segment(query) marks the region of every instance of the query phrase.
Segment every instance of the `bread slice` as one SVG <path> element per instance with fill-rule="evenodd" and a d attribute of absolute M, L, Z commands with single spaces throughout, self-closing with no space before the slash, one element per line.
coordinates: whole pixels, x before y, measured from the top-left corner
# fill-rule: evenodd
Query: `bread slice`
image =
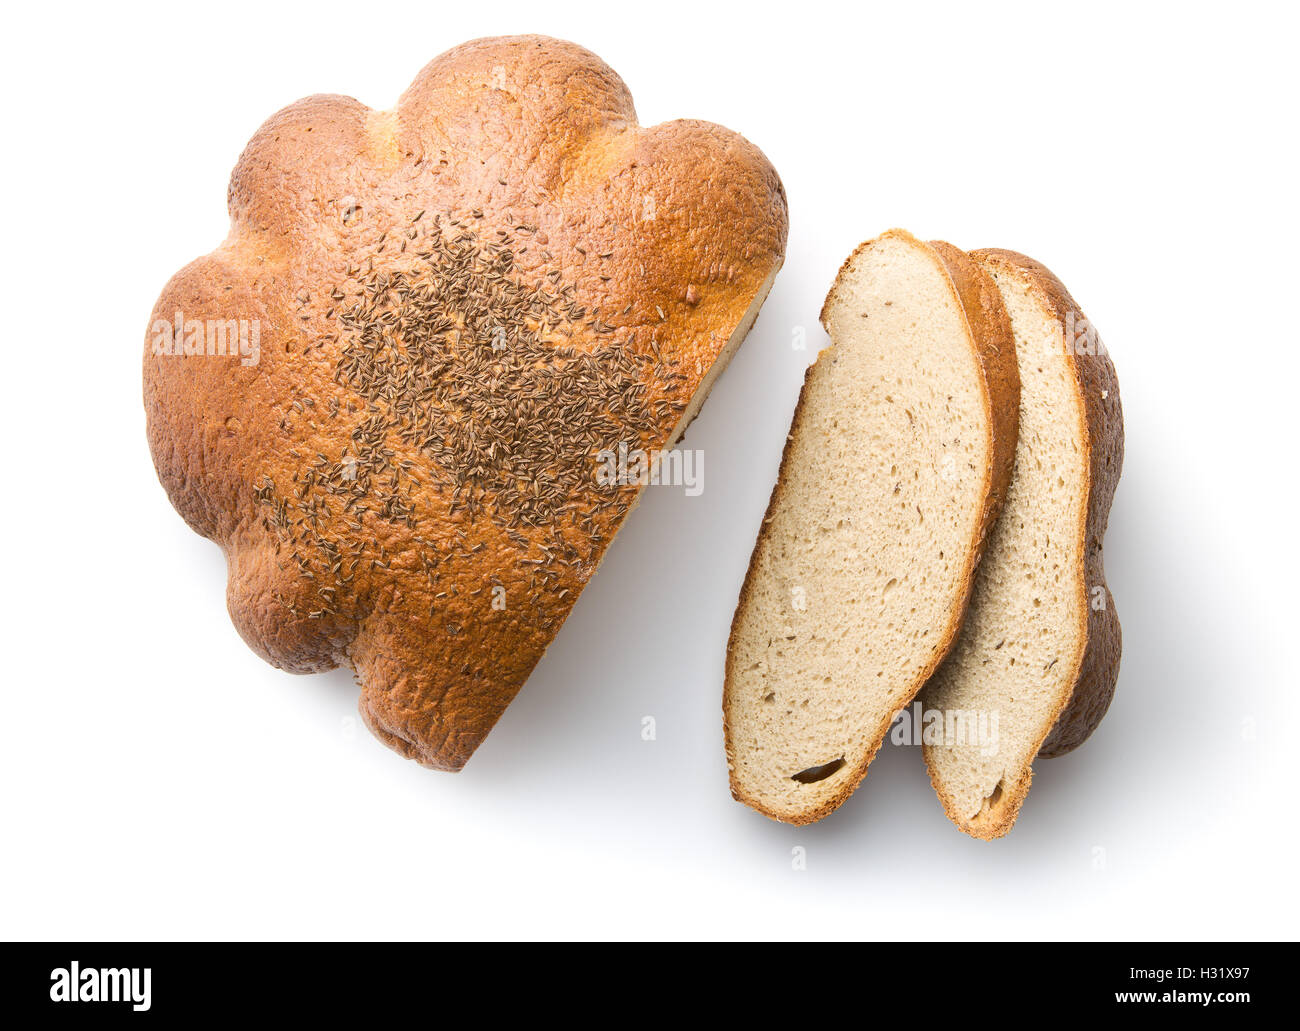
<path fill-rule="evenodd" d="M 1011 829 L 1030 785 L 1033 759 L 1067 752 L 1088 737 L 1106 711 L 1114 690 L 1120 653 L 1120 625 L 1103 575 L 1102 542 L 1123 453 L 1122 413 L 1114 365 L 1060 280 L 1042 265 L 1017 253 L 988 249 L 971 254 L 995 279 L 1010 315 L 1015 337 L 1021 384 L 1020 430 L 1015 467 L 1003 513 L 990 535 L 963 628 L 955 648 L 922 693 L 924 706 L 946 713 L 977 714 L 993 732 L 980 741 L 937 739 L 923 746 L 930 777 L 949 817 L 966 833 L 989 840 Z"/>
<path fill-rule="evenodd" d="M 984 537 L 1001 504 L 1015 452 L 1018 383 L 1009 321 L 991 279 L 968 256 L 945 243 L 926 243 L 896 229 L 860 246 L 841 268 L 820 316 L 833 342 L 809 369 L 733 622 L 728 648 L 723 709 L 732 795 L 772 818 L 800 825 L 819 819 L 840 805 L 862 779 L 895 714 L 911 700 L 946 654 L 959 628 Z"/>

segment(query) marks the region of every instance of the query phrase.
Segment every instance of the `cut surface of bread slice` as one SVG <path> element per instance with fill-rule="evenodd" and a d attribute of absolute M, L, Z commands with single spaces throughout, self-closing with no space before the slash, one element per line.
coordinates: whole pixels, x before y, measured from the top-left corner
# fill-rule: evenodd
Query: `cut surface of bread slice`
<path fill-rule="evenodd" d="M 1018 385 L 1009 321 L 992 280 L 967 255 L 944 243 L 924 243 L 897 229 L 859 247 L 840 270 L 821 315 L 833 344 L 822 351 L 806 376 L 775 486 L 741 593 L 728 644 L 723 709 L 732 795 L 772 818 L 800 825 L 820 818 L 841 804 L 861 781 L 895 714 L 913 698 L 947 652 L 958 631 L 981 546 L 1005 492 L 1015 451 Z"/>
<path fill-rule="evenodd" d="M 985 727 L 985 735 L 957 734 L 925 743 L 924 752 L 933 785 L 950 818 L 965 832 L 985 840 L 1006 834 L 1014 822 L 1030 784 L 1034 757 L 1066 752 L 1086 739 L 1104 714 L 1114 690 L 1120 649 L 1120 628 L 1104 577 L 1101 548 L 1110 505 L 1122 460 L 1122 417 L 1115 369 L 1095 333 L 1061 283 L 1044 266 L 1012 251 L 984 251 L 971 254 L 997 281 L 1014 329 L 1022 389 L 1017 458 L 1003 513 L 992 530 L 959 640 L 922 695 L 925 708 L 944 712 L 944 726 Z"/>

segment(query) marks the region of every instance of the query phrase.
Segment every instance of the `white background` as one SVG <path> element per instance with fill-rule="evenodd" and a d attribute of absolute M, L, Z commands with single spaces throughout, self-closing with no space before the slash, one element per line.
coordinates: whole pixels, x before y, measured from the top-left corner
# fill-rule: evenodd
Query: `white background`
<path fill-rule="evenodd" d="M 163 5 L 152 11 L 19 5 L 7 12 L 3 216 L 7 346 L 4 395 L 5 719 L 0 732 L 0 931 L 6 937 L 777 937 L 1277 937 L 1296 933 L 1295 814 L 1289 783 L 1296 746 L 1296 346 L 1296 16 L 1281 5 L 1002 5 L 516 4 Z M 686 439 L 706 455 L 704 495 L 650 489 L 544 661 L 463 774 L 432 774 L 387 752 L 359 725 L 350 673 L 295 678 L 264 665 L 240 641 L 225 614 L 223 557 L 177 518 L 156 481 L 144 437 L 139 355 L 151 305 L 170 274 L 223 239 L 226 178 L 246 139 L 271 112 L 309 92 L 340 92 L 386 108 L 427 60 L 470 37 L 516 31 L 572 38 L 603 56 L 631 86 L 643 124 L 694 116 L 724 123 L 761 145 L 783 177 L 791 203 L 788 260 L 756 327 Z M 1041 765 L 1017 827 L 1000 843 L 972 841 L 945 820 L 915 748 L 887 747 L 854 797 L 823 824 L 798 830 L 765 820 L 730 799 L 721 744 L 720 687 L 726 632 L 806 363 L 826 340 L 815 319 L 832 276 L 852 246 L 892 225 L 960 245 L 1018 248 L 1053 267 L 1099 327 L 1120 372 L 1128 447 L 1105 553 L 1124 632 L 1123 670 L 1111 714 L 1083 749 Z M 640 740 L 642 716 L 657 718 L 657 741 Z M 807 328 L 809 351 L 790 347 L 795 326 Z M 793 847 L 806 848 L 807 870 L 792 870 Z"/>

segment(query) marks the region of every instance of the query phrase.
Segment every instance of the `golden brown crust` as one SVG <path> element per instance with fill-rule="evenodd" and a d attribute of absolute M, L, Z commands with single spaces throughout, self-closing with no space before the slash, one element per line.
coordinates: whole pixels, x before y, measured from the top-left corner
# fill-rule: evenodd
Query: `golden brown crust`
<path fill-rule="evenodd" d="M 1108 517 L 1123 461 L 1123 421 L 1117 377 L 1113 363 L 1094 335 L 1090 343 L 1067 349 L 1085 421 L 1079 428 L 1079 439 L 1087 451 L 1089 480 L 1084 506 L 1079 515 L 1078 564 L 1084 571 L 1084 580 L 1079 586 L 1080 636 L 1087 642 L 1075 659 L 1075 674 L 1064 681 L 1072 686 L 1060 699 L 1056 716 L 1036 755 L 1050 757 L 1066 753 L 1086 740 L 1104 716 L 1114 692 L 1119 666 L 1122 631 L 1105 578 L 1102 548 Z M 1079 330 L 1089 323 L 1061 281 L 1043 264 L 1016 252 L 998 249 L 972 250 L 971 257 L 987 268 L 1013 273 L 1024 281 L 1051 315 L 1064 327 L 1070 319 Z M 931 773 L 931 781 L 949 818 L 968 834 L 987 841 L 1006 835 L 1014 824 L 1032 782 L 1032 755 L 1019 771 L 1004 780 L 1002 794 L 973 820 L 962 814 Z"/>
<path fill-rule="evenodd" d="M 990 466 L 984 471 L 986 504 L 969 555 L 961 597 L 930 664 L 917 678 L 907 698 L 918 693 L 957 640 L 983 545 L 1004 501 L 1016 450 L 1020 382 L 1010 321 L 999 292 L 986 272 L 961 251 L 941 241 L 921 242 L 904 230 L 893 229 L 859 245 L 843 263 L 820 312 L 824 324 L 841 279 L 860 252 L 882 238 L 895 236 L 927 249 L 950 282 L 954 298 L 965 313 L 971 332 L 972 345 L 984 378 L 986 410 L 988 414 Z M 844 775 L 837 793 L 815 807 L 794 813 L 775 812 L 759 799 L 745 793 L 736 780 L 730 711 L 730 697 L 734 671 L 736 633 L 741 614 L 747 609 L 760 546 L 781 495 L 791 456 L 790 440 L 799 432 L 814 368 L 833 354 L 834 343 L 823 349 L 807 369 L 780 466 L 738 600 L 728 640 L 723 705 L 724 741 L 733 798 L 775 820 L 801 826 L 816 822 L 835 810 L 856 790 L 883 743 L 893 719 L 893 713 L 877 727 L 863 759 Z"/>
<path fill-rule="evenodd" d="M 346 96 L 307 97 L 269 118 L 249 143 L 233 172 L 229 188 L 230 236 L 217 250 L 177 273 L 156 304 L 143 358 L 149 441 L 161 482 L 183 518 L 227 553 L 230 616 L 250 647 L 277 666 L 300 673 L 351 665 L 361 684 L 361 713 L 373 731 L 398 751 L 430 767 L 460 769 L 522 685 L 573 606 L 637 494 L 595 486 L 595 453 L 623 442 L 653 450 L 664 445 L 784 255 L 788 212 L 781 182 L 758 148 L 720 126 L 688 120 L 641 128 L 624 82 L 596 56 L 569 42 L 526 36 L 472 41 L 426 65 L 392 111 L 375 111 Z M 156 326 L 180 311 L 190 320 L 254 320 L 261 328 L 259 361 L 155 354 Z"/>

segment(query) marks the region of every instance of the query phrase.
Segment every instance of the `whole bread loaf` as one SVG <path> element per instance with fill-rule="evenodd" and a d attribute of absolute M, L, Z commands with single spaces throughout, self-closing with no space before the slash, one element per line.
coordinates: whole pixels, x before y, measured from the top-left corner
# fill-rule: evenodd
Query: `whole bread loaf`
<path fill-rule="evenodd" d="M 461 768 L 526 680 L 567 616 L 639 493 L 641 482 L 609 484 L 597 475 L 600 456 L 621 446 L 653 452 L 676 441 L 755 318 L 784 255 L 788 210 L 780 179 L 758 148 L 720 126 L 690 120 L 640 128 L 625 83 L 596 56 L 569 42 L 528 36 L 474 41 L 429 63 L 391 111 L 377 111 L 344 96 L 311 96 L 275 114 L 251 139 L 229 182 L 230 233 L 220 247 L 176 273 L 155 305 L 144 353 L 144 395 L 150 445 L 161 484 L 190 527 L 221 545 L 228 560 L 228 608 L 239 633 L 267 662 L 299 674 L 349 665 L 361 685 L 360 712 L 375 734 L 401 754 L 440 770 Z"/>

